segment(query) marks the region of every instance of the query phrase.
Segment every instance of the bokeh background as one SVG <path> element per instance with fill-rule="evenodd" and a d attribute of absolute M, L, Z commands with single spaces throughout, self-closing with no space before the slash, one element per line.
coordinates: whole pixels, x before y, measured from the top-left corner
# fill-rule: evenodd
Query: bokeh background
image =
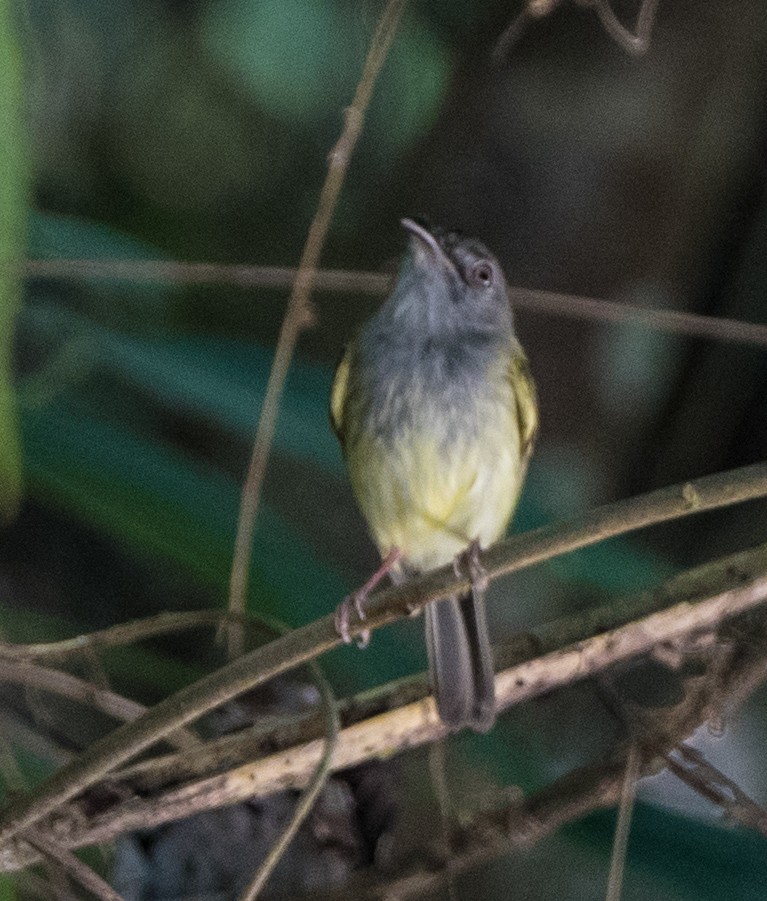
<path fill-rule="evenodd" d="M 510 284 L 759 322 L 767 320 L 767 7 L 759 0 L 661 0 L 650 50 L 642 59 L 630 56 L 605 33 L 593 11 L 565 0 L 549 16 L 529 22 L 502 67 L 490 65 L 492 46 L 522 3 L 492 0 L 412 0 L 383 71 L 322 259 L 328 267 L 392 272 L 405 242 L 397 220 L 413 213 L 481 237 L 501 260 Z M 2 258 L 168 260 L 295 266 L 318 198 L 328 155 L 352 95 L 381 3 L 365 0 L 3 0 Z M 159 611 L 225 605 L 239 494 L 286 298 L 284 291 L 147 281 L 58 277 L 3 283 L 2 353 L 12 372 L 0 403 L 5 525 L 0 535 L 0 626 L 16 641 L 49 640 Z M 646 327 L 583 321 L 526 307 L 517 312 L 518 329 L 539 387 L 543 428 L 514 528 L 525 529 L 572 516 L 594 505 L 767 457 L 767 362 L 764 349 L 668 334 Z M 379 303 L 375 297 L 323 294 L 316 297 L 317 323 L 300 341 L 285 395 L 254 541 L 250 609 L 298 626 L 329 611 L 377 562 L 353 500 L 326 413 L 331 374 L 344 342 Z M 766 505 L 755 502 L 577 553 L 493 586 L 491 615 L 498 638 L 567 612 L 651 586 L 682 568 L 767 539 Z M 721 823 L 718 811 L 662 778 L 642 789 L 629 849 L 625 899 L 762 899 L 767 853 L 763 839 Z M 448 783 L 458 806 L 502 783 L 533 790 L 594 753 L 611 730 L 609 717 L 587 685 L 509 713 L 488 737 L 460 736 L 449 749 Z M 600 898 L 605 882 L 614 817 L 594 815 L 529 851 L 498 862 L 459 887 L 463 897 L 508 897 L 510 879 L 524 899 Z M 221 650 L 202 636 L 112 653 L 106 665 L 114 688 L 147 703 L 221 661 Z M 406 623 L 377 634 L 368 653 L 343 648 L 323 661 L 341 695 L 425 667 L 420 624 Z M 767 729 L 763 691 L 719 734 L 698 737 L 707 754 L 757 799 L 767 799 L 763 750 Z M 424 755 L 412 754 L 402 766 L 404 820 L 417 823 L 433 801 Z M 62 723 L 53 701 L 37 698 L 37 716 L 68 747 L 84 740 L 82 717 Z M 49 763 L 26 753 L 21 764 L 32 781 Z M 637 0 L 613 0 L 618 17 L 633 23 Z M 23 697 L 5 692 L 6 715 L 19 716 Z"/>

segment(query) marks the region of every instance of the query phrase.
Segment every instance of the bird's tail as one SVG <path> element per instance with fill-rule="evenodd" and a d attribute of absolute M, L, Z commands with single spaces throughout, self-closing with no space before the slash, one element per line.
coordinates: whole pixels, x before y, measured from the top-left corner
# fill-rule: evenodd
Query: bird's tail
<path fill-rule="evenodd" d="M 453 732 L 467 726 L 479 732 L 487 732 L 495 721 L 495 701 L 493 661 L 486 620 L 484 597 L 478 592 L 433 603 L 426 607 L 426 639 L 431 680 L 436 702 L 441 719 Z"/>

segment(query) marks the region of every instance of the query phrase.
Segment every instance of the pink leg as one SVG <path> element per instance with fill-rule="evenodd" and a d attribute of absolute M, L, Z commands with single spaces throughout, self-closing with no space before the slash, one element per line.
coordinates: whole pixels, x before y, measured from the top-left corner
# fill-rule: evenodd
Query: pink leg
<path fill-rule="evenodd" d="M 336 630 L 344 642 L 350 644 L 352 639 L 349 632 L 351 609 L 355 610 L 360 620 L 365 620 L 364 606 L 369 594 L 383 579 L 392 569 L 402 556 L 402 550 L 393 547 L 388 553 L 377 570 L 372 575 L 362 586 L 343 600 L 336 610 L 335 619 Z M 370 637 L 369 631 L 365 630 L 358 635 L 357 644 L 360 649 L 368 645 Z"/>

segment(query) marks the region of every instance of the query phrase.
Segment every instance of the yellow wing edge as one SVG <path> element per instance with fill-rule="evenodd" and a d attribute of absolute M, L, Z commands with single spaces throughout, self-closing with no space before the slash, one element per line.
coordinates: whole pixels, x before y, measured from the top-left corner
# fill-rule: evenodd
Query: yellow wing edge
<path fill-rule="evenodd" d="M 344 441 L 344 423 L 343 418 L 349 380 L 351 358 L 348 346 L 336 368 L 330 393 L 329 416 L 331 425 L 343 449 Z"/>
<path fill-rule="evenodd" d="M 539 424 L 537 392 L 527 359 L 524 353 L 520 349 L 512 358 L 509 376 L 513 386 L 517 404 L 517 413 L 520 436 L 520 448 L 522 458 L 526 463 L 532 452 Z"/>

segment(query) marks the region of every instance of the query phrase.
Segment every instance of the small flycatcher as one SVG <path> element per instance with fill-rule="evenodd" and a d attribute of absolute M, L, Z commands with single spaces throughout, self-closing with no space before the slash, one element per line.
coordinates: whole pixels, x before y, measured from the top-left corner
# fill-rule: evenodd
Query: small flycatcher
<path fill-rule="evenodd" d="M 427 225 L 423 220 L 403 219 L 410 241 L 392 294 L 348 346 L 336 372 L 331 397 L 331 420 L 345 455 L 353 490 L 382 558 L 395 581 L 464 558 L 476 574 L 476 549 L 492 544 L 503 535 L 516 507 L 538 426 L 536 392 L 524 353 L 517 339 L 505 279 L 498 262 L 480 242 Z M 467 726 L 484 733 L 495 721 L 494 671 L 480 578 L 470 593 L 426 606 L 426 639 L 432 685 L 440 717 L 452 731 Z M 351 598 L 362 615 L 360 593 Z"/>

